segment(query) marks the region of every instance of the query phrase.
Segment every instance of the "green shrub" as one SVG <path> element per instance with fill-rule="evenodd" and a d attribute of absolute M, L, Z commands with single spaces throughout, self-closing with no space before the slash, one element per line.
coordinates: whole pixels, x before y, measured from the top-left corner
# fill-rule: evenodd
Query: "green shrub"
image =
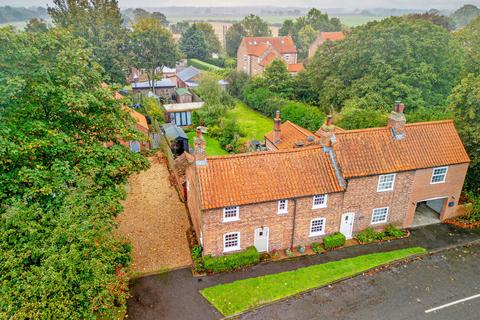
<path fill-rule="evenodd" d="M 218 257 L 213 257 L 210 255 L 204 256 L 204 266 L 207 271 L 217 273 L 215 272 L 229 271 L 237 269 L 258 263 L 260 260 L 260 255 L 255 247 L 251 246 L 244 251 L 237 253 L 227 255 Z"/>
<path fill-rule="evenodd" d="M 405 232 L 399 229 L 393 225 L 392 224 L 388 224 L 390 225 L 387 225 L 384 231 L 384 232 L 387 237 L 391 237 L 398 238 L 403 237 L 405 234 Z"/>
<path fill-rule="evenodd" d="M 312 251 L 318 254 L 323 252 L 325 251 L 321 245 L 320 243 L 315 242 L 311 243 L 311 245 Z"/>
<path fill-rule="evenodd" d="M 199 245 L 197 245 L 192 248 L 192 250 L 191 255 L 193 260 L 197 259 L 202 257 L 202 247 Z"/>
<path fill-rule="evenodd" d="M 381 240 L 385 237 L 385 233 L 383 232 L 378 232 L 373 229 L 374 228 L 369 227 L 357 234 L 356 238 L 361 242 L 364 243 L 369 243 L 377 240 Z"/>
<path fill-rule="evenodd" d="M 192 66 L 201 70 L 208 71 L 216 71 L 221 69 L 223 69 L 215 65 L 213 65 L 197 59 L 189 59 L 188 61 L 188 65 Z"/>
<path fill-rule="evenodd" d="M 343 246 L 344 245 L 346 240 L 345 236 L 342 233 L 338 232 L 334 233 L 334 234 L 327 236 L 323 239 L 324 247 L 328 250 Z"/>

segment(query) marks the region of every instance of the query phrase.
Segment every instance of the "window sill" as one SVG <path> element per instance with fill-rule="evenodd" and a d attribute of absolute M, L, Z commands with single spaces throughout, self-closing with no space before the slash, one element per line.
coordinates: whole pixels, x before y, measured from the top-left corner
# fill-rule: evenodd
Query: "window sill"
<path fill-rule="evenodd" d="M 231 222 L 240 221 L 240 218 L 233 218 L 229 219 L 224 219 L 223 218 L 222 223 L 227 223 Z"/>
<path fill-rule="evenodd" d="M 242 249 L 239 247 L 230 247 L 232 248 L 225 249 L 224 248 L 223 253 L 227 253 L 236 251 L 240 251 Z"/>
<path fill-rule="evenodd" d="M 288 211 L 284 212 L 277 212 L 277 215 L 287 215 L 288 213 Z"/>
<path fill-rule="evenodd" d="M 440 182 L 430 182 L 431 185 L 439 184 L 443 184 L 447 182 L 446 181 L 442 181 Z"/>
<path fill-rule="evenodd" d="M 393 187 L 392 189 L 378 190 L 377 188 L 377 192 L 380 193 L 385 192 L 389 192 L 393 191 Z"/>
<path fill-rule="evenodd" d="M 321 232 L 323 233 L 311 233 L 310 232 L 309 237 L 316 237 L 325 235 L 325 232 Z"/>
<path fill-rule="evenodd" d="M 324 205 L 320 206 L 314 206 L 313 205 L 312 210 L 314 209 L 318 209 L 327 208 L 327 205 Z"/>
<path fill-rule="evenodd" d="M 371 225 L 385 224 L 388 222 L 386 221 L 381 221 L 377 222 L 371 222 Z"/>

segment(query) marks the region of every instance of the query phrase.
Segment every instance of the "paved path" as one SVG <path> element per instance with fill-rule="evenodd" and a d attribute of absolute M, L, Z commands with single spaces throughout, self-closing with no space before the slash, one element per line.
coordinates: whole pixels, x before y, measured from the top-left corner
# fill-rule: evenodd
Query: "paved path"
<path fill-rule="evenodd" d="M 132 268 L 135 273 L 148 273 L 191 265 L 190 251 L 186 234 L 190 225 L 185 205 L 180 201 L 175 188 L 170 185 L 168 169 L 160 153 L 160 159 L 155 156 L 149 158 L 151 165 L 149 169 L 133 176 L 129 180 L 129 191 L 124 206 L 124 212 L 117 217 L 119 224 L 117 232 L 132 242 Z"/>
<path fill-rule="evenodd" d="M 432 319 L 439 320 L 480 320 L 480 278 L 479 274 L 480 252 L 480 245 L 469 248 L 460 248 L 441 252 L 407 264 L 400 264 L 385 271 L 368 276 L 358 277 L 327 287 L 321 288 L 306 294 L 265 307 L 241 316 L 240 319 L 271 319 L 280 320 L 293 319 L 297 320 L 310 319 L 328 319 L 363 320 L 380 319 L 401 320 L 405 319 L 426 320 Z M 435 311 L 425 312 L 436 308 L 441 308 Z M 471 298 L 465 302 L 460 302 L 466 298 Z"/>
<path fill-rule="evenodd" d="M 296 269 L 302 267 L 374 252 L 386 251 L 415 246 L 422 246 L 430 250 L 445 248 L 451 246 L 464 244 L 480 238 L 480 229 L 472 230 L 459 229 L 449 225 L 438 224 L 412 230 L 412 235 L 408 238 L 395 241 L 359 246 L 355 246 L 333 251 L 320 255 L 304 257 L 288 260 L 260 264 L 240 271 L 199 278 L 193 278 L 189 269 L 176 270 L 157 276 L 146 277 L 133 281 L 131 285 L 132 298 L 128 302 L 128 311 L 130 319 L 180 319 L 184 320 L 195 319 L 218 319 L 222 316 L 197 292 L 204 288 L 218 284 L 231 282 L 237 280 Z"/>

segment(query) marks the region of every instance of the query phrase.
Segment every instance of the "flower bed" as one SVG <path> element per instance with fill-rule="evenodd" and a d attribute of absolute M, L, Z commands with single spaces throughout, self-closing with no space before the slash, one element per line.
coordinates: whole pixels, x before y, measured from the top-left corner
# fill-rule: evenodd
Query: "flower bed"
<path fill-rule="evenodd" d="M 464 219 L 460 217 L 461 218 L 448 219 L 444 221 L 444 223 L 453 225 L 460 228 L 469 229 L 480 228 L 480 221 L 472 222 L 466 219 Z"/>
<path fill-rule="evenodd" d="M 375 243 L 393 240 L 406 238 L 410 236 L 410 232 L 407 230 L 401 230 L 397 228 L 392 225 L 388 225 L 383 231 L 377 231 L 370 227 L 357 234 L 356 237 L 357 241 L 361 244 Z"/>

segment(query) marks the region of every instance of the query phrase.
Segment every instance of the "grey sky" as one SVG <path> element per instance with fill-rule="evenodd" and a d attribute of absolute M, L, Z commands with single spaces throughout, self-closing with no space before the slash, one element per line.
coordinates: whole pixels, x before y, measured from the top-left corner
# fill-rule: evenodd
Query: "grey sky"
<path fill-rule="evenodd" d="M 480 0 L 471 0 L 469 1 L 461 0 L 369 0 L 119 0 L 120 7 L 128 7 L 149 6 L 153 7 L 174 6 L 260 6 L 264 5 L 283 6 L 311 7 L 324 8 L 369 8 L 373 7 L 396 8 L 429 8 L 448 9 L 457 8 L 466 3 L 470 3 L 480 6 Z M 52 3 L 50 0 L 0 0 L 0 5 L 23 6 L 31 6 L 38 5 L 45 6 Z"/>

